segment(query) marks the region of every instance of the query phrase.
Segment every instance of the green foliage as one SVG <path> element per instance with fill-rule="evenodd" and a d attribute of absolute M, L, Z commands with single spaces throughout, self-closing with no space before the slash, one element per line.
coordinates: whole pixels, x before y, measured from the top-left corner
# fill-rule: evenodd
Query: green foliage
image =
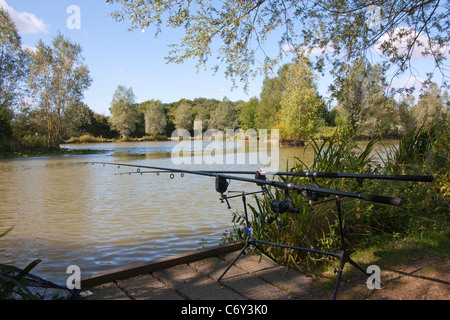
<path fill-rule="evenodd" d="M 136 122 L 138 119 L 138 110 L 135 104 L 135 97 L 132 88 L 127 88 L 124 86 L 118 86 L 113 96 L 110 111 L 112 116 L 109 120 L 112 129 L 117 130 L 120 134 L 122 138 L 126 138 L 130 136 L 134 131 L 136 127 Z"/>
<path fill-rule="evenodd" d="M 23 96 L 23 90 L 26 83 L 26 79 L 28 72 L 28 58 L 26 53 L 22 48 L 21 38 L 15 25 L 8 13 L 2 8 L 0 8 L 0 94 L 0 113 L 12 108 L 17 104 Z"/>
<path fill-rule="evenodd" d="M 299 141 L 308 139 L 325 126 L 325 122 L 320 113 L 321 109 L 324 104 L 317 92 L 317 88 L 315 84 L 315 79 L 309 67 L 306 59 L 299 59 L 296 63 L 292 64 L 289 68 L 286 75 L 287 81 L 284 88 L 280 102 L 281 108 L 279 112 L 280 124 L 280 132 L 282 137 L 291 140 Z"/>
<path fill-rule="evenodd" d="M 422 124 L 426 127 L 433 126 L 435 123 L 444 121 L 448 119 L 449 113 L 449 99 L 447 90 L 443 94 L 440 89 L 435 83 L 431 83 L 427 88 L 423 95 L 421 95 L 416 105 L 411 108 L 411 112 L 416 124 Z"/>
<path fill-rule="evenodd" d="M 391 96 L 386 93 L 388 86 L 384 78 L 386 70 L 381 64 L 371 65 L 366 59 L 362 59 L 351 65 L 346 65 L 342 67 L 341 74 L 335 76 L 339 79 L 335 84 L 331 86 L 332 95 L 338 103 L 337 108 L 341 117 L 345 118 L 350 127 L 362 138 L 372 138 L 376 136 L 390 136 L 394 135 L 399 124 L 399 116 L 396 102 Z"/>
<path fill-rule="evenodd" d="M 85 103 L 79 102 L 81 103 L 75 103 L 68 106 L 65 112 L 64 121 L 64 126 L 63 137 L 66 138 L 70 137 L 79 136 L 84 133 L 83 131 L 91 125 L 92 121 L 93 113 Z"/>
<path fill-rule="evenodd" d="M 95 137 L 89 134 L 85 134 L 78 137 L 72 137 L 64 142 L 69 143 L 90 143 L 103 142 L 107 142 L 108 140 L 104 138 L 100 137 L 100 138 Z"/>
<path fill-rule="evenodd" d="M 239 105 L 237 109 L 238 115 L 238 120 L 240 124 L 241 129 L 245 130 L 252 129 L 256 129 L 255 120 L 257 114 L 256 109 L 257 111 L 258 102 L 259 102 L 257 98 L 252 98 L 249 102 L 243 103 Z"/>
<path fill-rule="evenodd" d="M 60 33 L 54 38 L 51 46 L 44 44 L 42 40 L 38 42 L 36 50 L 29 53 L 30 59 L 30 73 L 28 79 L 28 85 L 33 95 L 38 101 L 38 108 L 41 112 L 41 127 L 45 128 L 44 133 L 47 139 L 47 149 L 58 149 L 62 138 L 66 129 L 66 124 L 64 116 L 67 109 L 82 100 L 84 91 L 90 86 L 91 82 L 87 65 L 83 64 L 82 50 L 81 46 L 72 42 Z"/>
<path fill-rule="evenodd" d="M 188 103 L 186 102 L 182 102 L 176 109 L 173 122 L 174 122 L 176 129 L 184 129 L 189 131 L 193 129 L 193 126 L 194 114 L 192 106 Z"/>
<path fill-rule="evenodd" d="M 31 270 L 38 264 L 42 261 L 40 260 L 36 260 L 26 266 L 24 270 L 18 274 L 15 267 L 11 267 L 7 265 L 0 265 L 0 300 L 37 300 L 40 298 L 28 288 L 28 281 L 26 277 Z"/>
<path fill-rule="evenodd" d="M 236 129 L 238 126 L 237 114 L 235 104 L 227 99 L 224 99 L 212 112 L 211 110 L 211 115 L 208 126 L 209 129 L 215 129 L 223 131 L 227 129 Z"/>
<path fill-rule="evenodd" d="M 157 135 L 165 133 L 167 122 L 167 118 L 165 109 L 161 101 L 157 100 L 151 100 L 140 105 L 144 107 L 145 129 L 145 133 L 152 135 Z"/>
<path fill-rule="evenodd" d="M 107 0 L 107 2 L 121 5 L 112 15 L 118 21 L 129 20 L 133 29 L 141 30 L 153 27 L 157 36 L 162 30 L 162 26 L 168 29 L 184 29 L 184 34 L 178 42 L 173 44 L 167 58 L 169 62 L 180 63 L 190 59 L 197 60 L 197 68 L 206 67 L 209 61 L 215 61 L 212 69 L 216 71 L 225 66 L 224 74 L 234 81 L 242 81 L 246 89 L 249 79 L 261 72 L 269 73 L 285 58 L 297 57 L 314 49 L 317 52 L 315 66 L 321 72 L 328 63 L 337 71 L 346 63 L 357 61 L 363 56 L 367 56 L 375 47 L 385 59 L 386 64 L 396 66 L 398 75 L 408 70 L 413 53 L 418 53 L 433 58 L 438 69 L 442 74 L 446 75 L 445 62 L 449 36 L 447 32 L 449 8 L 445 2 L 435 0 L 429 1 L 415 0 L 359 1 L 328 0 L 316 1 L 202 1 Z"/>
<path fill-rule="evenodd" d="M 395 236 L 397 239 L 430 231 L 435 232 L 448 232 L 450 200 L 448 185 L 449 168 L 448 129 L 443 136 L 442 131 L 426 130 L 422 127 L 401 138 L 398 148 L 386 148 L 377 155 L 384 160 L 380 163 L 374 148 L 380 141 L 372 140 L 361 149 L 357 147 L 352 130 L 345 127 L 336 131 L 333 136 L 322 141 L 311 141 L 306 147 L 314 150 L 314 159 L 309 165 L 299 158 L 291 170 L 295 171 L 356 173 L 361 174 L 431 174 L 437 179 L 432 183 L 418 183 L 382 180 L 364 180 L 362 186 L 354 179 L 315 179 L 320 187 L 351 192 L 361 192 L 361 186 L 365 193 L 398 197 L 405 200 L 402 206 L 396 207 L 359 200 L 343 199 L 341 206 L 343 212 L 345 239 L 354 249 L 364 245 L 370 245 L 381 235 Z M 279 216 L 284 228 L 276 223 L 268 223 L 267 218 L 274 215 L 270 208 L 270 200 L 265 198 L 256 198 L 257 207 L 248 206 L 252 211 L 251 224 L 255 239 L 297 246 L 332 251 L 340 246 L 340 238 L 334 201 L 312 206 L 302 195 L 290 194 L 294 203 L 300 209 L 300 213 L 294 214 L 289 213 Z M 279 261 L 312 271 L 323 266 L 328 259 L 313 254 L 274 247 L 263 248 Z M 236 227 L 233 233 L 233 239 L 243 239 L 245 235 L 241 228 L 243 222 L 242 215 L 236 214 L 234 220 Z M 283 181 L 307 185 L 311 184 L 310 178 L 290 177 L 280 177 Z M 284 199 L 284 193 L 275 191 L 275 199 Z"/>
<path fill-rule="evenodd" d="M 2 8 L 0 8 L 0 99 L 0 150 L 8 150 L 12 140 L 11 138 L 13 133 L 12 122 L 15 106 L 23 96 L 24 86 L 26 82 L 26 77 L 28 72 L 27 55 L 22 49 L 20 36 L 14 23 L 7 12 Z"/>
<path fill-rule="evenodd" d="M 286 64 L 279 69 L 276 77 L 271 78 L 267 77 L 265 78 L 260 96 L 260 101 L 256 107 L 255 124 L 255 129 L 271 129 L 277 125 L 279 120 L 278 118 L 278 114 L 281 107 L 281 102 L 282 96 L 287 80 L 287 73 L 290 65 Z"/>

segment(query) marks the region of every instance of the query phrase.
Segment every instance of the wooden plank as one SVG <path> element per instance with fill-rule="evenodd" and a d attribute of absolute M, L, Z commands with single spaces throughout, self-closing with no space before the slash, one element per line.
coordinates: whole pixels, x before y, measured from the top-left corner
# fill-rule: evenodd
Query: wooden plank
<path fill-rule="evenodd" d="M 228 270 L 228 271 L 222 279 L 221 284 L 235 292 L 239 293 L 241 295 L 246 299 L 255 300 L 288 300 L 293 299 L 293 296 L 277 287 L 272 285 L 269 283 L 238 267 L 234 266 Z M 206 275 L 216 281 L 229 264 L 229 263 L 217 257 L 213 257 L 194 262 L 190 266 L 195 270 Z"/>
<path fill-rule="evenodd" d="M 129 296 L 134 300 L 184 300 L 183 297 L 178 294 L 172 289 L 151 275 L 150 274 L 142 275 L 124 280 L 117 281 L 117 286 L 123 290 Z"/>
<path fill-rule="evenodd" d="M 87 300 L 131 300 L 131 298 L 124 292 L 114 283 L 110 282 L 111 283 L 103 284 L 96 286 L 90 290 L 93 294 L 85 298 Z"/>
<path fill-rule="evenodd" d="M 146 263 L 124 268 L 120 268 L 105 272 L 87 276 L 81 279 L 81 286 L 83 289 L 92 287 L 109 282 L 117 280 L 121 280 L 152 272 L 166 268 L 169 268 L 180 264 L 184 264 L 222 254 L 239 250 L 243 247 L 244 243 L 234 243 L 190 252 L 156 260 L 152 262 Z"/>
<path fill-rule="evenodd" d="M 155 276 L 167 285 L 183 295 L 187 300 L 243 300 L 242 296 L 223 286 L 205 275 L 195 271 L 187 265 L 183 264 L 167 269 L 162 270 L 155 272 Z"/>
<path fill-rule="evenodd" d="M 307 276 L 303 273 L 281 265 L 267 258 L 254 254 L 244 254 L 236 261 L 235 266 L 253 274 L 257 277 L 293 295 L 298 298 L 307 296 L 311 288 L 312 278 Z M 219 257 L 230 263 L 236 257 L 236 253 L 227 253 Z"/>

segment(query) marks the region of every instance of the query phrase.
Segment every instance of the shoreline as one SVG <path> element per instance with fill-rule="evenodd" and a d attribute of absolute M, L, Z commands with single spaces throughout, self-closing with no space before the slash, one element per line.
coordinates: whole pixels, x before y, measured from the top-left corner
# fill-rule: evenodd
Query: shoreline
<path fill-rule="evenodd" d="M 28 151 L 6 152 L 0 152 L 0 160 L 5 159 L 24 158 L 28 158 L 44 156 L 51 156 L 74 155 L 79 155 L 88 154 L 103 153 L 107 150 L 84 149 L 75 149 L 61 148 L 60 150 L 46 151 Z"/>
<path fill-rule="evenodd" d="M 107 150 L 77 148 L 76 148 L 61 148 L 57 150 L 46 151 L 44 150 L 28 151 L 26 150 L 10 152 L 4 151 L 0 153 L 0 160 L 4 159 L 25 158 L 44 156 L 79 155 L 101 153 L 107 152 Z M 73 145 L 73 146 L 89 144 L 114 143 L 139 142 L 157 142 L 174 141 L 168 137 L 167 140 L 159 139 L 133 138 L 125 139 L 105 139 L 104 138 L 86 141 L 65 141 L 60 145 Z M 304 147 L 310 142 L 305 140 L 302 144 L 285 141 L 280 141 L 279 145 L 281 148 L 298 147 Z M 388 138 L 382 139 L 379 141 L 391 141 L 398 140 L 395 138 Z M 358 139 L 357 142 L 361 142 L 370 141 L 370 139 Z"/>

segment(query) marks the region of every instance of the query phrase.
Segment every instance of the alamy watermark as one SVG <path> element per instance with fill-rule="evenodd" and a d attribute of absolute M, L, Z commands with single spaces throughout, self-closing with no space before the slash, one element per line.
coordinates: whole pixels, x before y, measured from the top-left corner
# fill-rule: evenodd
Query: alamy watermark
<path fill-rule="evenodd" d="M 66 285 L 69 290 L 77 289 L 81 289 L 81 270 L 79 266 L 75 265 L 70 265 L 65 272 L 72 275 L 68 277 L 66 281 Z"/>
<path fill-rule="evenodd" d="M 372 29 L 377 30 L 381 27 L 381 23 L 382 19 L 381 18 L 381 8 L 378 6 L 374 5 L 370 5 L 367 10 L 368 18 L 366 22 L 367 25 L 369 29 Z"/>
<path fill-rule="evenodd" d="M 368 289 L 372 290 L 375 289 L 380 289 L 381 287 L 381 271 L 379 266 L 374 265 L 370 265 L 367 269 L 367 274 L 371 274 L 368 278 L 366 284 Z"/>
<path fill-rule="evenodd" d="M 72 30 L 77 29 L 77 30 L 81 29 L 81 10 L 79 6 L 75 5 L 71 5 L 67 8 L 66 12 L 69 16 L 66 21 L 66 25 L 69 30 Z"/>
<path fill-rule="evenodd" d="M 261 129 L 257 131 L 253 129 L 244 130 L 240 129 L 226 129 L 223 131 L 215 129 L 209 129 L 203 132 L 203 126 L 202 121 L 194 121 L 193 137 L 187 129 L 177 129 L 172 134 L 172 141 L 178 141 L 176 146 L 172 149 L 171 157 L 172 161 L 175 165 L 188 164 L 202 164 L 211 165 L 216 164 L 239 165 L 247 164 L 254 165 L 260 165 L 262 171 L 275 172 L 279 170 L 279 129 L 272 129 L 269 136 L 267 129 Z"/>

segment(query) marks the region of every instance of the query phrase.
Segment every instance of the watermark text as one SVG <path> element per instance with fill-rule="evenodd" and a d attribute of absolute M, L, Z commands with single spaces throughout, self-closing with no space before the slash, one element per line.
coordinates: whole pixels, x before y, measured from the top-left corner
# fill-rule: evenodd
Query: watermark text
<path fill-rule="evenodd" d="M 72 30 L 77 29 L 77 30 L 81 29 L 81 10 L 79 6 L 75 5 L 71 5 L 67 8 L 66 13 L 70 15 L 67 19 L 66 21 L 66 25 L 69 30 Z"/>
<path fill-rule="evenodd" d="M 171 159 L 175 165 L 188 164 L 205 164 L 209 165 L 216 164 L 241 164 L 260 165 L 262 171 L 273 172 L 278 171 L 279 167 L 279 129 L 272 129 L 269 137 L 268 130 L 264 129 L 257 130 L 251 129 L 246 130 L 238 129 L 226 129 L 223 131 L 215 129 L 209 129 L 203 132 L 202 121 L 194 121 L 193 137 L 186 129 L 177 129 L 172 134 L 172 141 L 178 141 L 177 145 L 172 149 Z"/>
<path fill-rule="evenodd" d="M 72 265 L 67 268 L 67 269 L 66 273 L 71 274 L 73 275 L 69 276 L 66 282 L 67 288 L 70 290 L 77 289 L 81 289 L 81 271 L 78 265 Z"/>

